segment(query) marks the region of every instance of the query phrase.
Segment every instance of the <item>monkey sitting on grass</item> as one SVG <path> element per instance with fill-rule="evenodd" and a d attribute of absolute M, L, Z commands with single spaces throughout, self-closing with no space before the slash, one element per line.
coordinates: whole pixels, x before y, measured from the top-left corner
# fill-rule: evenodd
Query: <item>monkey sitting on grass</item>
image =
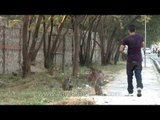
<path fill-rule="evenodd" d="M 104 79 L 103 75 L 99 74 L 98 73 L 97 78 L 94 83 L 95 94 L 97 95 L 101 95 L 105 96 L 107 95 L 103 93 L 101 85 L 102 87 L 103 83 L 101 83 L 105 80 Z"/>
<path fill-rule="evenodd" d="M 95 82 L 94 89 L 95 87 L 95 94 L 98 95 L 103 95 L 102 88 L 101 87 L 101 83 L 100 79 L 97 79 Z"/>
<path fill-rule="evenodd" d="M 68 90 L 72 90 L 73 86 L 73 85 L 70 79 L 68 78 L 69 79 L 65 79 L 62 84 L 62 88 L 64 91 Z"/>

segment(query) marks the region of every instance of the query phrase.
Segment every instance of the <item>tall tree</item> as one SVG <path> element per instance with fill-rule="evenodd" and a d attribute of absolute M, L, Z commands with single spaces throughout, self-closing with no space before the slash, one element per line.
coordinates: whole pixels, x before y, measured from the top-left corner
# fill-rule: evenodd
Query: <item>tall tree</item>
<path fill-rule="evenodd" d="M 79 33 L 80 35 L 79 28 L 79 22 L 80 16 L 76 15 L 74 15 L 73 17 L 72 15 L 73 23 L 73 29 L 74 37 L 73 35 L 74 39 L 74 50 L 73 54 L 74 52 L 73 57 L 73 69 L 72 74 L 73 76 L 77 76 L 79 71 L 79 40 L 80 38 Z"/>
<path fill-rule="evenodd" d="M 110 15 L 106 16 L 102 16 L 102 18 L 99 27 L 98 32 L 100 37 L 101 55 L 101 64 L 104 65 L 110 64 L 115 58 L 116 60 L 116 62 L 115 63 L 114 61 L 115 65 L 119 57 L 118 48 L 119 43 L 122 38 L 122 36 L 124 36 L 126 35 L 126 31 L 125 31 L 128 25 L 129 24 L 135 22 L 137 18 L 137 16 L 126 16 L 118 15 Z"/>
<path fill-rule="evenodd" d="M 53 65 L 53 60 L 56 55 L 56 52 L 62 40 L 63 39 L 59 39 L 60 37 L 63 26 L 67 17 L 67 15 L 63 15 L 61 18 L 61 20 L 59 24 L 57 29 L 57 33 L 55 34 L 53 34 L 54 20 L 56 16 L 55 17 L 53 16 L 50 17 L 50 29 L 48 37 L 48 39 L 44 39 L 44 67 L 48 69 Z"/>
<path fill-rule="evenodd" d="M 36 52 L 39 52 L 36 50 L 40 47 L 38 45 L 38 48 L 36 48 L 36 46 L 38 39 L 38 35 L 41 22 L 42 18 L 42 15 L 34 16 L 25 15 L 23 21 L 23 26 L 22 39 L 23 43 L 22 47 L 23 59 L 22 72 L 23 70 L 23 77 L 25 77 L 30 74 L 31 70 L 30 64 L 31 65 L 32 58 L 35 58 Z M 30 39 L 31 35 L 31 26 L 32 22 L 34 19 L 35 16 L 35 21 L 34 21 L 35 26 L 33 26 L 34 30 L 33 30 L 34 32 L 33 33 L 32 40 Z M 42 44 L 38 44 L 40 45 Z"/>
<path fill-rule="evenodd" d="M 96 38 L 96 29 L 99 23 L 101 17 L 97 15 L 92 15 L 94 16 L 87 16 L 86 18 L 86 15 L 81 23 L 81 30 L 80 39 L 81 37 L 80 42 L 80 64 L 83 65 L 87 65 L 87 66 L 91 64 L 92 63 L 93 53 L 94 55 L 94 50 L 96 46 L 97 43 Z M 87 26 L 86 29 L 85 26 Z M 84 27 L 85 29 L 84 31 Z M 94 39 L 93 37 L 94 35 Z M 86 24 L 87 22 L 87 25 Z"/>
<path fill-rule="evenodd" d="M 23 42 L 22 45 L 23 43 L 22 50 L 23 55 L 22 53 L 23 57 L 23 66 L 22 64 L 23 77 L 26 77 L 28 73 L 29 73 L 31 69 L 30 68 L 30 63 L 28 55 L 28 48 L 27 35 L 28 31 L 27 33 L 29 21 L 29 16 L 27 15 L 24 16 L 23 24 L 23 28 L 22 37 Z"/>

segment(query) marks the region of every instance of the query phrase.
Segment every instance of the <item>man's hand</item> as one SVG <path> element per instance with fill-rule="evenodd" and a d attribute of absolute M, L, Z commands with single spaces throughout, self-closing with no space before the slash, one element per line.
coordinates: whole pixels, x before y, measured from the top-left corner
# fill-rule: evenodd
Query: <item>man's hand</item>
<path fill-rule="evenodd" d="M 120 45 L 119 52 L 121 52 L 123 54 L 125 46 L 124 45 Z"/>

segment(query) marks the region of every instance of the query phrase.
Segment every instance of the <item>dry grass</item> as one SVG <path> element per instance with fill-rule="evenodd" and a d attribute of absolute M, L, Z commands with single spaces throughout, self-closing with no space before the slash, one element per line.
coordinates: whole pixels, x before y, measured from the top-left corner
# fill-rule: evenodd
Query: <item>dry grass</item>
<path fill-rule="evenodd" d="M 85 78 L 87 77 L 81 77 L 84 75 L 89 71 L 89 69 L 85 67 L 81 67 L 80 70 L 80 76 L 77 78 L 72 78 L 73 82 L 73 90 L 71 91 L 63 91 L 61 87 L 61 84 L 65 77 L 70 77 L 70 76 L 72 72 L 72 68 L 66 68 L 65 73 L 61 74 L 63 73 L 60 71 L 54 71 L 54 75 L 48 75 L 48 73 L 46 72 L 35 72 L 35 74 L 28 77 L 29 78 L 22 79 L 20 75 L 16 76 L 10 75 L 0 75 L 0 104 L 6 104 L 10 105 L 17 104 L 32 104 L 33 105 L 38 104 L 47 104 L 68 105 L 92 105 L 96 103 L 93 99 L 89 99 L 79 98 L 81 97 L 90 94 L 95 94 L 94 89 L 91 83 L 89 83 Z M 103 71 L 106 76 L 105 81 L 107 83 L 113 78 L 118 71 L 124 68 L 124 64 L 122 62 L 122 64 L 97 67 L 99 69 Z M 91 86 L 89 87 L 85 87 L 85 85 Z"/>
<path fill-rule="evenodd" d="M 53 105 L 95 105 L 95 100 L 92 98 L 82 98 L 76 97 L 72 97 L 70 98 L 66 98 L 68 99 L 61 100 L 57 102 L 53 103 Z M 50 104 L 52 104 L 51 102 Z"/>

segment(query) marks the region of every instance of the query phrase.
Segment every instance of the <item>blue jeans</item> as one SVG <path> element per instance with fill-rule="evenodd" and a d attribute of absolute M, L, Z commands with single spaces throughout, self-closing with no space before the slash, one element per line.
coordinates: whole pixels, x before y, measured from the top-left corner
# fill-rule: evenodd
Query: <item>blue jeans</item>
<path fill-rule="evenodd" d="M 132 82 L 133 78 L 133 74 L 135 73 L 135 75 L 137 86 L 135 87 L 139 88 L 143 88 L 142 78 L 141 74 L 142 68 L 142 62 L 139 62 L 134 61 L 130 62 L 127 62 L 127 69 L 126 73 L 127 71 L 127 76 L 128 88 L 127 89 L 129 93 L 133 93 L 133 88 L 134 90 L 133 84 L 133 80 Z"/>

